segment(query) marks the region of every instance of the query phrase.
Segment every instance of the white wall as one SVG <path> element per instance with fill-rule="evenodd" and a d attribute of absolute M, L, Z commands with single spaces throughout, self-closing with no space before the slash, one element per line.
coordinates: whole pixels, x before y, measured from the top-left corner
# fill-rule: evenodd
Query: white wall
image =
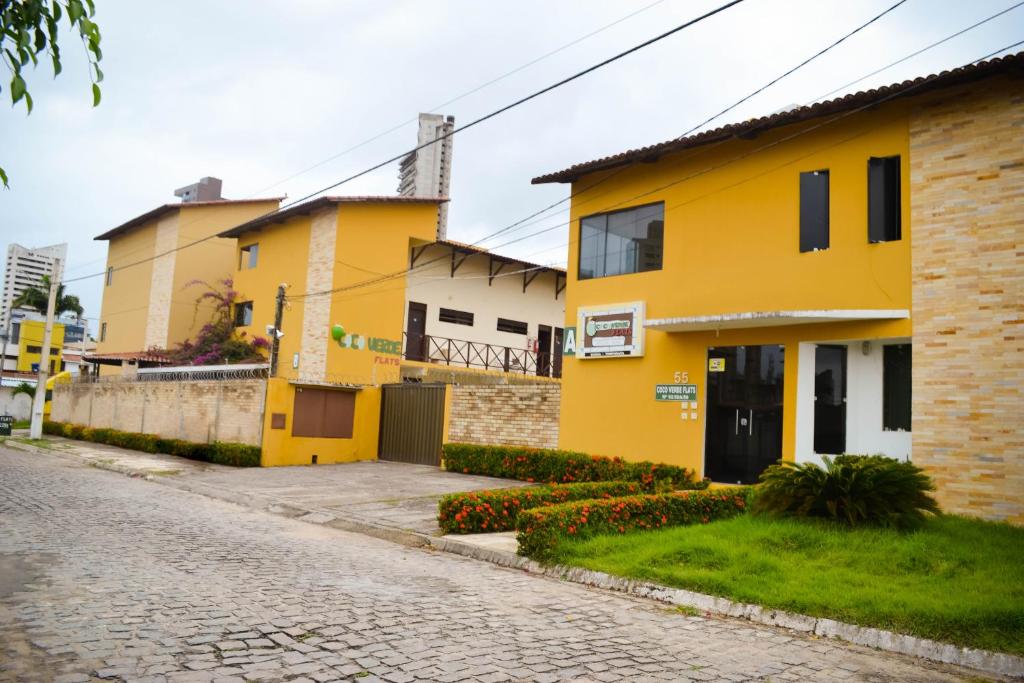
<path fill-rule="evenodd" d="M 25 394 L 13 395 L 13 387 L 5 387 L 0 388 L 0 414 L 8 414 L 14 416 L 16 420 L 21 420 L 30 419 L 32 399 Z"/>
<path fill-rule="evenodd" d="M 518 349 L 527 349 L 527 339 L 537 339 L 539 325 L 547 325 L 552 328 L 565 326 L 565 290 L 555 297 L 555 273 L 543 271 L 531 282 L 524 294 L 522 270 L 528 266 L 515 263 L 506 264 L 501 273 L 488 285 L 488 258 L 485 254 L 469 256 L 451 277 L 450 249 L 432 245 L 417 261 L 417 265 L 437 259 L 436 263 L 413 271 L 408 277 L 404 331 L 408 323 L 408 301 L 426 304 L 426 333 L 432 336 L 486 343 Z M 474 313 L 474 325 L 468 326 L 438 321 L 441 307 Z M 528 335 L 497 331 L 496 327 L 499 317 L 528 323 Z"/>
<path fill-rule="evenodd" d="M 883 340 L 871 340 L 868 356 L 862 353 L 862 340 L 843 342 L 826 342 L 833 345 L 847 344 L 846 452 L 856 454 L 881 454 L 907 461 L 911 456 L 911 433 L 882 430 L 882 412 L 883 344 L 909 343 L 910 339 L 887 339 Z M 813 449 L 814 405 L 815 343 L 800 343 L 798 353 L 797 407 L 796 426 L 796 462 L 822 462 Z"/>

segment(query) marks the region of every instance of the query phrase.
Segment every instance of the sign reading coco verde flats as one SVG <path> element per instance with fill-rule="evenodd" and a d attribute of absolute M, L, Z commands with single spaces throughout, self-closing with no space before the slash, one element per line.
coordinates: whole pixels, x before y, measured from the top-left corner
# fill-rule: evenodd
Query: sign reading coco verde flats
<path fill-rule="evenodd" d="M 638 357 L 644 354 L 644 302 L 633 302 L 604 307 L 578 308 L 577 343 L 576 356 L 581 359 L 615 357 Z"/>

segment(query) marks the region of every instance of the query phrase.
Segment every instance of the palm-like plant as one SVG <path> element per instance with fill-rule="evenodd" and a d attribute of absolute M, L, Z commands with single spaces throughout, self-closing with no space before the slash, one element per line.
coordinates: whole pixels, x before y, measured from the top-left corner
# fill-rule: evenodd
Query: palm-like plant
<path fill-rule="evenodd" d="M 29 307 L 45 313 L 48 305 L 50 282 L 49 276 L 43 276 L 40 287 L 29 287 L 12 302 L 12 308 Z M 73 313 L 80 319 L 84 311 L 77 296 L 64 294 L 65 286 L 60 284 L 57 291 L 55 310 L 55 316 L 59 316 L 64 313 Z"/>
<path fill-rule="evenodd" d="M 770 467 L 762 473 L 753 507 L 755 512 L 790 516 L 827 518 L 852 526 L 867 524 L 911 529 L 926 520 L 926 513 L 937 514 L 941 511 L 930 492 L 935 490 L 934 484 L 921 468 L 911 463 L 880 456 L 841 455 L 834 458 L 822 457 L 824 464 L 783 462 Z"/>
<path fill-rule="evenodd" d="M 34 398 L 35 394 L 35 387 L 26 382 L 22 382 L 13 388 L 12 393 L 12 397 L 21 394 L 26 394 L 30 398 Z"/>

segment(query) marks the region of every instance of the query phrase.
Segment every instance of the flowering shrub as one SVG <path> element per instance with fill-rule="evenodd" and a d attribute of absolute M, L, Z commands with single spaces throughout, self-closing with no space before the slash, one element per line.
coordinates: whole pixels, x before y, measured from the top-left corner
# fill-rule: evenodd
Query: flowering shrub
<path fill-rule="evenodd" d="M 648 485 L 637 482 L 588 482 L 572 484 L 558 484 L 546 486 L 488 490 L 447 495 L 441 498 L 438 507 L 438 520 L 440 528 L 446 533 L 459 533 L 463 534 L 508 531 L 514 529 L 517 516 L 521 510 L 578 500 L 604 498 L 641 493 L 656 489 L 654 484 Z"/>
<path fill-rule="evenodd" d="M 539 560 L 547 559 L 559 541 L 571 538 L 585 538 L 598 534 L 618 534 L 634 531 L 709 522 L 734 516 L 746 510 L 751 487 L 734 488 L 703 491 L 684 491 L 573 502 L 521 511 L 518 516 L 516 526 L 520 554 Z"/>
<path fill-rule="evenodd" d="M 46 421 L 43 425 L 44 433 L 80 440 L 106 444 L 128 449 L 152 453 L 163 453 L 200 461 L 233 466 L 260 466 L 261 448 L 244 444 L 223 442 L 201 443 L 165 438 L 150 434 L 134 433 L 105 428 L 91 428 L 75 424 Z"/>
<path fill-rule="evenodd" d="M 634 481 L 642 483 L 665 482 L 678 489 L 699 489 L 708 487 L 706 482 L 696 481 L 692 471 L 682 467 L 648 462 L 627 462 L 618 457 L 612 458 L 570 451 L 509 446 L 495 446 L 472 444 L 451 443 L 443 445 L 444 467 L 449 471 L 545 483 L 565 483 L 603 481 Z"/>
<path fill-rule="evenodd" d="M 194 316 L 198 316 L 201 306 L 212 307 L 212 319 L 202 326 L 193 340 L 185 340 L 172 349 L 159 352 L 177 364 L 197 366 L 238 363 L 261 363 L 266 361 L 265 356 L 270 347 L 269 340 L 259 336 L 247 337 L 245 331 L 237 331 L 234 322 L 235 306 L 244 298 L 234 289 L 232 279 L 228 278 L 212 284 L 199 280 L 190 281 L 185 287 L 198 285 L 206 288 L 195 300 Z"/>

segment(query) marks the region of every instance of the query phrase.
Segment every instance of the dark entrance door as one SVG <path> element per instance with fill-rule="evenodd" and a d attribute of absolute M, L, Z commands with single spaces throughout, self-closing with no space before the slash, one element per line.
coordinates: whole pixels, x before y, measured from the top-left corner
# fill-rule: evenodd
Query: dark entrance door
<path fill-rule="evenodd" d="M 410 301 L 408 307 L 408 315 L 406 337 L 406 360 L 425 361 L 426 336 L 425 332 L 427 308 L 425 304 Z"/>
<path fill-rule="evenodd" d="M 816 347 L 815 370 L 814 452 L 820 454 L 842 454 L 846 447 L 846 396 L 847 346 L 820 345 Z"/>
<path fill-rule="evenodd" d="M 780 345 L 714 347 L 709 349 L 709 366 L 707 386 L 705 457 L 705 475 L 717 482 L 747 484 L 756 483 L 761 472 L 782 457 L 782 424 L 784 347 Z"/>
<path fill-rule="evenodd" d="M 553 346 L 552 377 L 560 378 L 562 373 L 563 348 L 564 338 L 564 329 L 556 326 L 554 329 Z"/>
<path fill-rule="evenodd" d="M 383 385 L 379 442 L 379 459 L 384 460 L 431 465 L 440 465 L 445 406 L 445 384 L 433 384 L 407 383 Z"/>
<path fill-rule="evenodd" d="M 550 375 L 551 371 L 551 355 L 552 327 L 545 325 L 539 325 L 538 329 L 537 352 L 537 375 L 546 376 Z"/>

